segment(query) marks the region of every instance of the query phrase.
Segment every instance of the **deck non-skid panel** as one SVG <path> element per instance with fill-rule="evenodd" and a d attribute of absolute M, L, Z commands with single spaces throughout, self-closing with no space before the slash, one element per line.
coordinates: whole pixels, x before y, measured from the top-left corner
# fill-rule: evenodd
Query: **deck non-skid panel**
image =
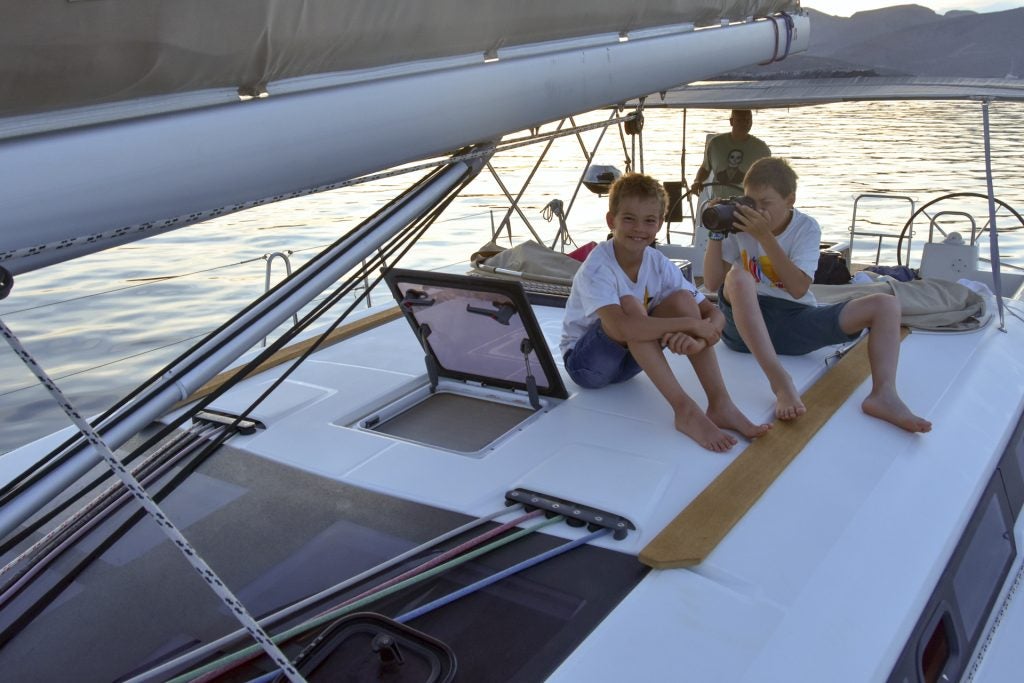
<path fill-rule="evenodd" d="M 309 474 L 225 446 L 164 503 L 203 556 L 254 613 L 265 614 L 362 571 L 468 521 L 464 515 L 376 493 Z M 112 680 L 163 656 L 218 637 L 237 628 L 199 579 L 146 520 L 93 565 L 45 612 L 0 651 L 0 667 L 11 680 L 63 680 L 71 670 L 82 680 Z M 412 625 L 450 644 L 468 680 L 486 680 L 495 661 L 502 660 L 511 680 L 533 681 L 554 668 L 644 575 L 645 569 L 630 555 L 583 546 L 412 621 Z M 394 616 L 562 543 L 558 538 L 537 532 L 368 608 Z M 403 571 L 434 555 L 429 553 L 391 571 Z M 102 632 L 101 640 L 74 637 L 86 632 Z M 369 587 L 362 583 L 349 590 L 354 595 Z"/>

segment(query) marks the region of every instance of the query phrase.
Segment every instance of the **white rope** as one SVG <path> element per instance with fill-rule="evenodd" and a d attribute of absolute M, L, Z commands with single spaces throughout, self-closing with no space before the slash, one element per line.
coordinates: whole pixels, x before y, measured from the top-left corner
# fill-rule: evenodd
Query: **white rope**
<path fill-rule="evenodd" d="M 131 495 L 135 497 L 168 539 L 172 541 L 190 564 L 257 643 L 293 683 L 304 683 L 305 679 L 299 674 L 285 655 L 264 631 L 224 583 L 200 556 L 184 536 L 95 431 L 52 381 L 4 322 L 0 319 L 0 332 L 14 351 L 45 388 L 119 479 Z"/>

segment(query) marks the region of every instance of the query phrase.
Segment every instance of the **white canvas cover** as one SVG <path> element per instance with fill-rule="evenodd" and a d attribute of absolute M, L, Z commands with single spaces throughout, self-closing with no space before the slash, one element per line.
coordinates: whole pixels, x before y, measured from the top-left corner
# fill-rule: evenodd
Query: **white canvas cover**
<path fill-rule="evenodd" d="M 625 32 L 673 23 L 712 24 L 723 18 L 739 19 L 799 8 L 799 0 L 557 0 L 205 0 L 0 0 L 0 117 L 219 87 L 255 91 L 276 80 L 447 56 L 489 52 L 498 48 L 608 32 Z"/>

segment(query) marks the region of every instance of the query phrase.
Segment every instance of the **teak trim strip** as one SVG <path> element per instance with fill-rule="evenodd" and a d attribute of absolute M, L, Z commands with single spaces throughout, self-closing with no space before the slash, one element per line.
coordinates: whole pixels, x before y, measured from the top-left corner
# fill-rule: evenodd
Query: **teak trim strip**
<path fill-rule="evenodd" d="M 771 431 L 755 440 L 663 529 L 639 554 L 640 561 L 653 568 L 663 569 L 693 566 L 702 562 L 767 489 L 817 432 L 870 374 L 866 341 L 862 340 L 850 350 L 808 390 L 801 397 L 808 411 L 796 420 L 784 422 L 776 421 Z M 901 339 L 910 331 L 901 327 Z"/>
<path fill-rule="evenodd" d="M 401 317 L 401 311 L 397 306 L 370 315 L 358 320 L 339 327 L 331 332 L 320 345 L 321 349 L 342 341 Z M 285 347 L 258 366 L 251 375 L 255 375 L 301 356 L 318 340 L 317 336 Z M 172 409 L 177 409 L 204 397 L 215 391 L 237 374 L 242 368 L 232 368 L 217 375 L 194 392 L 186 399 L 178 402 Z"/>

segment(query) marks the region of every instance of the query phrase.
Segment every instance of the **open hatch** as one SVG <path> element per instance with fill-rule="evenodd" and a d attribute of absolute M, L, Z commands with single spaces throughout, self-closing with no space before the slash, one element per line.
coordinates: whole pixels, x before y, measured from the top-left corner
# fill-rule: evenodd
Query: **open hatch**
<path fill-rule="evenodd" d="M 358 426 L 372 431 L 465 454 L 482 455 L 502 437 L 568 395 L 520 282 L 440 273 L 395 269 L 386 274 L 386 281 L 424 350 L 428 383 L 358 421 Z"/>

